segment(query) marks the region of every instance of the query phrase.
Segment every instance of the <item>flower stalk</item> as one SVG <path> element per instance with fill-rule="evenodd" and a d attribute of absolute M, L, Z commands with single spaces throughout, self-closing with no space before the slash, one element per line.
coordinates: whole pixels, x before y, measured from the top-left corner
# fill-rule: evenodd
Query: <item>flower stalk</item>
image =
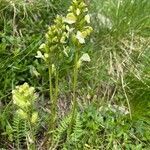
<path fill-rule="evenodd" d="M 72 103 L 73 101 L 72 110 L 72 115 L 70 125 L 68 132 L 68 137 L 70 135 L 72 131 L 72 127 L 74 123 L 76 116 L 77 102 L 77 94 L 76 96 L 77 89 L 77 85 L 78 81 L 77 83 L 78 79 L 78 48 L 75 53 L 74 65 L 73 80 L 73 98 Z"/>

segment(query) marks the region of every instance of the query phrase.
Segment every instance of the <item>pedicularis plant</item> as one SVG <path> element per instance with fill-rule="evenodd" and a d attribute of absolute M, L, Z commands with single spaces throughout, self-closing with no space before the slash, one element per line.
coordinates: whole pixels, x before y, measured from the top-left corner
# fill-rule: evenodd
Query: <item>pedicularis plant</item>
<path fill-rule="evenodd" d="M 72 113 L 72 117 L 70 125 L 69 134 L 71 133 L 72 125 L 73 125 L 76 113 L 77 104 L 76 95 L 77 84 L 78 76 L 78 70 L 82 61 L 90 61 L 88 54 L 84 54 L 80 59 L 81 52 L 82 54 L 82 48 L 86 41 L 85 40 L 90 34 L 92 30 L 92 27 L 88 25 L 90 22 L 90 15 L 88 14 L 88 10 L 87 6 L 84 2 L 83 0 L 73 0 L 72 5 L 69 7 L 67 17 L 66 15 L 65 21 L 67 25 L 66 26 L 70 31 L 71 29 L 70 37 L 71 43 L 72 43 L 75 50 L 74 53 L 74 64 L 73 83 L 73 104 Z"/>
<path fill-rule="evenodd" d="M 51 105 L 51 111 L 50 124 L 49 128 L 51 132 L 55 129 L 57 114 L 57 101 L 58 91 L 59 75 L 59 71 L 63 62 L 63 59 L 65 59 L 69 57 L 68 52 L 73 51 L 74 60 L 73 83 L 73 98 L 72 103 L 73 101 L 72 112 L 72 120 L 70 124 L 70 133 L 74 121 L 77 105 L 76 94 L 78 75 L 78 70 L 80 66 L 82 61 L 90 61 L 90 57 L 87 53 L 83 53 L 82 49 L 85 43 L 86 43 L 86 39 L 90 34 L 92 30 L 92 26 L 89 26 L 90 20 L 90 15 L 88 14 L 88 10 L 87 6 L 83 0 L 73 0 L 71 5 L 68 10 L 68 15 L 67 13 L 66 17 L 61 16 L 57 16 L 55 20 L 54 19 L 54 24 L 49 27 L 48 31 L 45 36 L 45 43 L 43 43 L 40 47 L 41 51 L 37 51 L 37 58 L 42 58 L 45 62 L 48 67 L 49 73 L 49 86 L 50 92 L 49 90 Z M 55 83 L 53 85 L 52 82 L 53 77 L 55 79 Z M 81 54 L 84 54 L 82 56 L 81 58 Z"/>
<path fill-rule="evenodd" d="M 39 54 L 35 57 L 40 58 L 42 58 L 45 62 L 48 67 L 49 77 L 49 91 L 51 103 L 51 111 L 50 124 L 49 129 L 53 130 L 55 129 L 56 121 L 56 116 L 57 112 L 56 108 L 57 104 L 58 86 L 59 76 L 59 70 L 61 66 L 61 60 L 65 59 L 62 57 L 64 56 L 61 50 L 65 51 L 67 47 L 66 46 L 68 35 L 63 19 L 63 17 L 59 16 L 58 15 L 54 21 L 54 25 L 50 26 L 45 36 L 45 43 L 43 43 L 40 47 L 40 48 L 42 51 L 43 52 L 39 51 L 36 53 Z M 55 83 L 53 85 L 52 81 L 53 77 L 55 79 Z M 44 55 L 41 53 L 44 52 Z"/>
<path fill-rule="evenodd" d="M 29 128 L 29 132 L 27 134 L 27 140 L 29 147 L 28 149 L 35 149 L 35 135 L 34 127 L 37 122 L 38 118 L 38 114 L 35 108 L 35 102 L 37 98 L 37 96 L 33 87 L 31 87 L 26 83 L 22 84 L 24 85 L 18 86 L 12 91 L 13 97 L 13 104 L 17 106 L 16 114 L 19 118 L 24 120 Z"/>
<path fill-rule="evenodd" d="M 49 78 L 49 91 L 51 106 L 51 113 L 49 125 L 49 131 L 50 133 L 54 131 L 56 126 L 57 112 L 57 100 L 59 88 L 59 73 L 64 62 L 63 60 L 67 59 L 69 52 L 72 51 L 73 55 L 74 62 L 73 69 L 73 87 L 72 112 L 72 117 L 69 130 L 70 135 L 72 127 L 76 115 L 76 111 L 77 105 L 76 95 L 78 76 L 78 70 L 83 60 L 84 61 L 90 61 L 90 58 L 88 54 L 83 52 L 83 47 L 86 42 L 86 38 L 90 35 L 93 27 L 89 26 L 90 20 L 90 15 L 88 14 L 88 10 L 87 6 L 83 0 L 73 0 L 71 5 L 68 10 L 68 14 L 65 17 L 57 15 L 56 19 L 54 20 L 54 24 L 49 27 L 48 31 L 45 35 L 45 41 L 40 47 L 40 51 L 37 51 L 37 58 L 41 58 L 44 60 L 45 64 L 48 68 Z M 13 99 L 14 103 L 18 108 L 17 112 L 19 116 L 27 120 L 31 130 L 32 135 L 30 139 L 34 140 L 34 132 L 32 131 L 32 127 L 38 116 L 37 112 L 34 112 L 34 104 L 36 97 L 34 92 L 34 88 L 25 83 L 25 84 L 17 87 L 13 92 Z M 51 81 L 55 81 L 54 83 Z"/>

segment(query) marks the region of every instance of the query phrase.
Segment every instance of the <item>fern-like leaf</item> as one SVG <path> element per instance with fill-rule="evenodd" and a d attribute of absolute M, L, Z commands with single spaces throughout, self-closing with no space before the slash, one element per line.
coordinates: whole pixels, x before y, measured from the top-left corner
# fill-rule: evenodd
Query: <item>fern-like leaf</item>
<path fill-rule="evenodd" d="M 23 142 L 24 143 L 26 138 L 27 128 L 26 121 L 22 119 L 17 115 L 15 115 L 13 119 L 12 127 L 13 129 L 13 135 L 15 146 L 19 149 L 23 146 Z"/>

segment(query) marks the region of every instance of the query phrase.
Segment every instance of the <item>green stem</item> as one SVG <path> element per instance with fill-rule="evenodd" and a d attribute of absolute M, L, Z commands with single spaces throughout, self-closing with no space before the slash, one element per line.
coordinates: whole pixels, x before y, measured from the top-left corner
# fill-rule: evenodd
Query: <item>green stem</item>
<path fill-rule="evenodd" d="M 51 109 L 51 116 L 49 118 L 50 122 L 49 123 L 49 127 L 48 132 L 50 133 L 53 127 L 53 92 L 52 77 L 52 67 L 51 56 L 49 55 L 48 71 L 49 75 L 49 94 L 51 106 L 50 111 Z"/>
<path fill-rule="evenodd" d="M 51 111 L 50 122 L 49 129 L 49 133 L 51 133 L 50 137 L 51 135 L 50 139 L 52 142 L 53 136 L 53 131 L 54 131 L 56 126 L 57 110 L 57 106 L 58 90 L 58 82 L 59 78 L 58 76 L 58 72 L 56 71 L 55 81 L 55 85 L 53 88 L 52 77 L 52 65 L 51 60 L 50 58 L 49 65 L 49 70 L 48 68 L 49 72 L 49 90 L 51 105 Z"/>
<path fill-rule="evenodd" d="M 54 121 L 54 125 L 56 125 L 57 111 L 57 106 L 58 92 L 58 81 L 59 79 L 58 72 L 56 72 L 55 83 L 55 93 L 54 106 L 54 116 L 55 120 Z"/>
<path fill-rule="evenodd" d="M 73 126 L 76 115 L 77 103 L 76 89 L 77 87 L 78 73 L 78 48 L 75 53 L 74 67 L 73 80 L 73 100 L 72 113 L 70 125 L 69 130 L 68 136 L 71 134 L 72 130 L 72 126 Z"/>
<path fill-rule="evenodd" d="M 52 130 L 54 130 L 56 126 L 57 110 L 57 105 L 58 91 L 58 81 L 59 77 L 58 79 L 58 74 L 56 70 L 55 83 L 55 88 L 54 95 L 52 103 L 52 125 L 53 123 Z"/>
<path fill-rule="evenodd" d="M 49 69 L 49 90 L 50 102 L 54 101 L 53 100 L 53 92 L 52 79 L 52 66 L 50 64 Z"/>

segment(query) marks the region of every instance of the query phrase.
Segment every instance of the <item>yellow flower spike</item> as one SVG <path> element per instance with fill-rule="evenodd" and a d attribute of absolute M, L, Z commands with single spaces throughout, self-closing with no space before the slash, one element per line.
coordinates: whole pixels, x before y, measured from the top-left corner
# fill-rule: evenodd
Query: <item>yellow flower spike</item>
<path fill-rule="evenodd" d="M 74 24 L 75 23 L 77 19 L 75 15 L 72 13 L 68 13 L 64 21 L 69 24 Z"/>
<path fill-rule="evenodd" d="M 87 23 L 90 23 L 90 15 L 88 13 L 84 18 Z"/>
<path fill-rule="evenodd" d="M 36 96 L 34 92 L 34 88 L 32 87 L 28 87 L 30 86 L 26 83 L 22 84 L 24 85 L 18 86 L 20 87 L 14 90 L 13 91 L 12 95 L 13 103 L 19 107 L 20 108 L 25 109 L 23 108 L 28 108 L 31 104 L 34 100 L 35 102 Z"/>
<path fill-rule="evenodd" d="M 85 42 L 85 37 L 83 33 L 79 31 L 77 31 L 76 38 L 78 39 L 79 43 L 84 44 Z"/>

